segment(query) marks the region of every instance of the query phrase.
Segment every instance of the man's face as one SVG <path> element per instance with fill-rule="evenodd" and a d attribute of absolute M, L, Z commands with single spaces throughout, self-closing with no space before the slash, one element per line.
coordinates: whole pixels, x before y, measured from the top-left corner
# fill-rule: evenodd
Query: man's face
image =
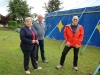
<path fill-rule="evenodd" d="M 41 16 L 42 15 L 38 16 L 38 21 L 41 22 L 43 21 L 43 17 Z"/>
<path fill-rule="evenodd" d="M 72 20 L 72 23 L 76 25 L 77 23 L 78 25 L 78 17 L 76 16 L 74 16 Z"/>

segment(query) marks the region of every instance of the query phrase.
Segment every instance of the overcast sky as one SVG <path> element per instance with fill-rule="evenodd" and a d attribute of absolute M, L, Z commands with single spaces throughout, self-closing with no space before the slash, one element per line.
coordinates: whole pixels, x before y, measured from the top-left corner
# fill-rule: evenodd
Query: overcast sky
<path fill-rule="evenodd" d="M 99 1 L 100 2 L 100 0 L 61 0 L 63 3 L 61 7 L 64 7 L 64 10 L 70 9 L 76 6 L 75 5 L 79 4 L 77 3 L 81 4 L 84 3 L 82 7 L 87 5 L 85 4 L 89 4 L 91 2 L 93 3 L 89 5 L 95 4 L 97 3 L 94 3 Z M 34 7 L 31 12 L 31 13 L 35 13 L 44 15 L 45 13 L 45 11 L 42 7 L 44 6 L 44 2 L 48 3 L 47 2 L 50 0 L 26 0 L 28 5 Z M 8 1 L 10 0 L 0 0 L 0 14 L 5 15 L 3 16 L 7 15 L 8 11 L 7 13 L 7 7 L 9 2 Z M 99 3 L 99 4 L 100 4 L 100 3 Z"/>

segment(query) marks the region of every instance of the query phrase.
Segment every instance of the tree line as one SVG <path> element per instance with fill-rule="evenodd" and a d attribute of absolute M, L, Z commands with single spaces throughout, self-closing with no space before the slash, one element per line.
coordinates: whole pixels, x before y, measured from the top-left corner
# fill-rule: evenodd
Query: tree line
<path fill-rule="evenodd" d="M 37 16 L 37 13 L 33 13 L 33 14 L 29 12 L 33 9 L 35 8 L 33 7 L 28 5 L 26 0 L 9 0 L 8 7 L 7 5 L 8 11 L 8 12 L 7 16 L 5 16 L 1 15 L 0 24 L 1 24 L 5 25 L 9 20 L 18 21 L 16 22 L 20 23 L 24 22 L 25 17 L 30 16 L 34 18 L 38 17 Z M 59 10 L 62 8 L 61 5 L 62 4 L 64 4 L 59 0 L 49 0 L 48 3 L 44 2 L 44 6 L 42 6 L 45 10 L 46 14 Z"/>

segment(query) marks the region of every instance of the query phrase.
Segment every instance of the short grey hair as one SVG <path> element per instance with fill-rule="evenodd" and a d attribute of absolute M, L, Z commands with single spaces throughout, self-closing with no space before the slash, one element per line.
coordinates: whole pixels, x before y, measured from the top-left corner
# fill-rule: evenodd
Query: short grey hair
<path fill-rule="evenodd" d="M 75 15 L 75 17 L 74 15 L 72 19 L 76 18 L 79 19 L 78 16 Z"/>

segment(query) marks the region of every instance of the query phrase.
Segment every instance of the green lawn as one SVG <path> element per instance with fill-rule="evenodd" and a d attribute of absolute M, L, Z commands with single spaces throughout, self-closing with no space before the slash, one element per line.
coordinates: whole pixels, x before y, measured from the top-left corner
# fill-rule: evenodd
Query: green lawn
<path fill-rule="evenodd" d="M 39 61 L 38 65 L 44 68 L 40 71 L 34 71 L 33 67 L 32 66 L 30 61 L 30 69 L 31 75 L 89 75 L 89 72 L 92 72 L 93 73 L 97 67 L 100 61 L 100 48 L 88 47 L 87 46 L 86 50 L 83 55 L 80 55 L 79 53 L 79 61 L 78 66 L 79 70 L 78 72 L 74 71 L 72 64 L 73 60 L 73 50 L 70 51 L 66 57 L 65 64 L 64 62 L 64 66 L 63 68 L 58 70 L 54 68 L 59 64 L 59 63 L 61 55 L 64 45 L 63 46 L 60 50 L 59 46 L 62 44 L 62 41 L 54 40 L 50 39 L 46 39 L 45 42 L 45 51 L 46 59 L 50 62 L 48 63 L 43 63 L 40 56 L 40 52 L 39 55 Z M 23 67 L 23 55 L 19 45 L 20 45 L 19 33 L 12 31 L 6 31 L 0 30 L 0 75 L 25 75 Z M 11 37 L 5 40 L 2 40 L 5 38 L 11 35 L 12 35 Z M 84 46 L 80 49 L 80 53 L 81 52 Z M 97 75 L 100 75 L 100 73 L 99 71 Z"/>

